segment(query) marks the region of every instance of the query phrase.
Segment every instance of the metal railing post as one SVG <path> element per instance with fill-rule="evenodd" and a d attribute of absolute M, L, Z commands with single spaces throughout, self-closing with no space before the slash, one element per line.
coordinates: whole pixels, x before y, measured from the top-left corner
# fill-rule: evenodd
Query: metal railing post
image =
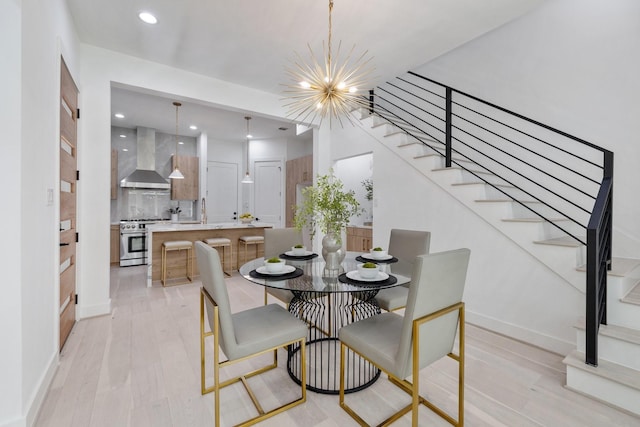
<path fill-rule="evenodd" d="M 369 113 L 372 114 L 374 113 L 375 98 L 374 89 L 370 89 L 369 92 Z"/>
<path fill-rule="evenodd" d="M 452 149 L 452 90 L 450 87 L 446 87 L 446 108 L 445 112 L 446 116 L 445 127 L 445 165 L 447 168 L 451 167 Z"/>

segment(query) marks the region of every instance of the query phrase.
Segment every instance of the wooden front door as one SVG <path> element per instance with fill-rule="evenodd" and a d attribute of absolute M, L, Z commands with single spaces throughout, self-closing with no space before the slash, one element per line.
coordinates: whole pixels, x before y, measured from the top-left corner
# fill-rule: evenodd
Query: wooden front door
<path fill-rule="evenodd" d="M 60 335 L 60 350 L 67 339 L 76 320 L 76 245 L 77 238 L 76 221 L 77 207 L 76 203 L 77 157 L 77 108 L 78 90 L 63 59 L 61 63 L 60 118 L 60 208 L 60 266 L 59 270 L 60 278 L 60 321 L 59 325 Z"/>

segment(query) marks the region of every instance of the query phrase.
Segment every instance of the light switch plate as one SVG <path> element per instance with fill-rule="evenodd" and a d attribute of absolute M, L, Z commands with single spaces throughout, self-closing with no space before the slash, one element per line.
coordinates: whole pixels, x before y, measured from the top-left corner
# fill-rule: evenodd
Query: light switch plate
<path fill-rule="evenodd" d="M 52 206 L 54 202 L 54 191 L 52 188 L 48 188 L 47 191 L 47 206 Z"/>

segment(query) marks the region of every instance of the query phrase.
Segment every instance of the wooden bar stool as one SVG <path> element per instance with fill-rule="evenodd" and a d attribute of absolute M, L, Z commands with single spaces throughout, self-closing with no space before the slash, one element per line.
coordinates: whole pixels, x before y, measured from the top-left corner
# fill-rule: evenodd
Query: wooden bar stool
<path fill-rule="evenodd" d="M 239 244 L 242 244 L 244 249 L 243 256 L 243 261 L 238 263 L 238 268 L 243 264 L 247 262 L 247 248 L 251 245 L 255 246 L 256 250 L 256 259 L 259 255 L 259 245 L 264 243 L 264 236 L 258 236 L 252 235 L 254 236 L 241 236 L 239 239 Z"/>
<path fill-rule="evenodd" d="M 193 271 L 193 256 L 192 252 L 193 248 L 193 242 L 184 240 L 186 241 L 167 241 L 162 244 L 162 277 L 161 282 L 163 286 L 166 286 L 167 260 L 167 253 L 170 251 L 175 251 L 186 250 L 186 265 L 185 263 L 186 276 L 189 281 L 192 281 Z"/>
<path fill-rule="evenodd" d="M 210 238 L 203 240 L 207 245 L 213 248 L 222 248 L 222 261 L 223 271 L 226 275 L 230 277 L 232 275 L 227 271 L 230 271 L 228 264 L 229 261 L 233 267 L 233 252 L 230 238 L 217 237 L 215 238 Z M 230 259 L 228 259 L 227 252 L 228 248 L 230 252 Z"/>

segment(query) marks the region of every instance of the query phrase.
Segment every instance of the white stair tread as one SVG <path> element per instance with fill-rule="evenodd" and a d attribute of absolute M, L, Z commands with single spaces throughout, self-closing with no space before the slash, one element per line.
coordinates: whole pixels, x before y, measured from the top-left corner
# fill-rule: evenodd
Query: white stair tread
<path fill-rule="evenodd" d="M 610 275 L 622 277 L 626 276 L 632 271 L 640 265 L 640 259 L 634 259 L 613 257 L 612 260 L 612 269 L 607 273 Z M 582 265 L 577 268 L 578 271 L 586 271 L 586 265 Z"/>
<path fill-rule="evenodd" d="M 624 302 L 637 305 L 640 305 L 640 280 L 629 292 L 629 293 L 620 300 Z"/>
<path fill-rule="evenodd" d="M 569 236 L 565 236 L 551 239 L 536 241 L 533 243 L 540 244 L 558 246 L 575 247 L 579 247 L 583 245 L 573 238 Z"/>
<path fill-rule="evenodd" d="M 508 218 L 502 219 L 502 221 L 507 222 L 515 222 L 534 223 L 555 222 L 568 221 L 568 219 L 566 218 L 550 218 L 548 221 L 540 217 L 532 217 L 528 218 Z"/>
<path fill-rule="evenodd" d="M 514 189 L 516 187 L 506 184 L 492 183 L 488 183 L 484 181 L 470 181 L 468 182 L 459 182 L 451 184 L 453 186 L 459 186 L 480 185 L 489 185 L 493 187 L 510 188 Z"/>
<path fill-rule="evenodd" d="M 568 366 L 585 371 L 598 376 L 624 385 L 633 389 L 640 390 L 640 371 L 636 370 L 604 360 L 599 360 L 597 367 L 588 365 L 584 362 L 585 358 L 583 353 L 574 350 L 563 359 L 563 363 Z"/>
<path fill-rule="evenodd" d="M 484 203 L 490 203 L 511 202 L 517 202 L 531 204 L 537 204 L 541 203 L 541 202 L 534 200 L 517 200 L 510 198 L 506 198 L 504 199 L 479 199 L 475 200 L 475 202 Z"/>
<path fill-rule="evenodd" d="M 398 145 L 397 146 L 397 147 L 402 148 L 410 146 L 418 145 L 422 143 L 418 141 L 408 141 L 410 142 L 405 142 Z"/>
<path fill-rule="evenodd" d="M 437 172 L 437 171 L 458 170 L 462 170 L 473 173 L 478 174 L 489 175 L 493 176 L 493 174 L 489 172 L 483 171 L 474 170 L 464 169 L 460 167 L 453 166 L 451 167 L 446 167 L 433 169 L 432 171 Z"/>
<path fill-rule="evenodd" d="M 612 324 L 606 325 L 600 325 L 599 330 L 599 335 L 601 335 L 628 342 L 634 344 L 640 345 L 640 330 Z M 575 327 L 581 330 L 585 330 L 586 326 L 584 318 L 582 318 L 576 323 Z"/>

